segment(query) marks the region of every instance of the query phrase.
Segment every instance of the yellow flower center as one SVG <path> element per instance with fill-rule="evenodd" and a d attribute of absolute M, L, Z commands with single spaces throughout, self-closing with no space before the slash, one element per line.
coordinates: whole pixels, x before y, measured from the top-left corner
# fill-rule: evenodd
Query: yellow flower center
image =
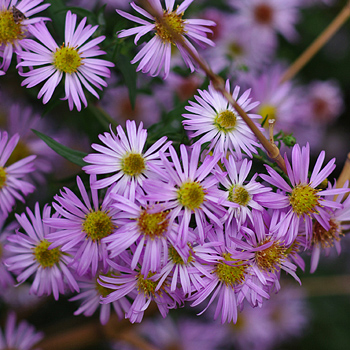
<path fill-rule="evenodd" d="M 234 58 L 238 56 L 238 57 L 243 55 L 244 53 L 244 49 L 242 45 L 241 45 L 237 42 L 231 42 L 228 47 L 228 53 L 230 57 Z"/>
<path fill-rule="evenodd" d="M 261 122 L 262 121 L 267 117 L 266 121 L 273 119 L 277 120 L 276 119 L 277 115 L 276 114 L 276 107 L 272 105 L 265 104 L 260 107 L 258 114 L 262 116 Z M 268 127 L 268 123 L 264 123 L 265 127 Z"/>
<path fill-rule="evenodd" d="M 177 265 L 183 265 L 187 263 L 187 264 L 194 261 L 193 255 L 191 251 L 186 263 L 173 246 L 171 246 L 168 251 L 170 259 Z"/>
<path fill-rule="evenodd" d="M 156 294 L 155 290 L 159 282 L 150 280 L 149 278 L 150 278 L 155 274 L 150 272 L 146 279 L 140 272 L 137 276 L 137 289 L 139 292 L 143 292 L 145 296 L 150 297 L 152 294 L 153 296 Z M 160 294 L 160 291 L 157 291 L 158 294 Z"/>
<path fill-rule="evenodd" d="M 247 206 L 251 198 L 248 192 L 243 186 L 237 185 L 233 185 L 229 190 L 229 194 L 228 199 L 229 201 L 234 202 L 242 206 Z"/>
<path fill-rule="evenodd" d="M 108 288 L 104 287 L 98 283 L 98 280 L 100 276 L 107 277 L 112 277 L 112 272 L 108 272 L 107 274 L 99 274 L 98 278 L 96 278 L 95 287 L 98 293 L 104 298 L 106 298 L 110 293 L 114 291 L 113 289 Z"/>
<path fill-rule="evenodd" d="M 220 131 L 226 133 L 231 131 L 235 129 L 237 124 L 237 118 L 236 114 L 232 111 L 228 110 L 225 110 L 225 111 L 218 113 L 214 120 L 214 126 Z"/>
<path fill-rule="evenodd" d="M 0 168 L 0 190 L 5 186 L 7 177 L 7 172 L 6 174 L 5 168 L 1 167 Z"/>
<path fill-rule="evenodd" d="M 53 65 L 61 72 L 71 74 L 76 72 L 79 67 L 83 64 L 82 59 L 79 54 L 76 48 L 67 46 L 63 43 L 61 47 L 57 49 L 54 55 Z"/>
<path fill-rule="evenodd" d="M 38 262 L 43 268 L 52 267 L 59 262 L 62 252 L 58 249 L 60 248 L 49 249 L 51 250 L 48 249 L 51 244 L 51 243 L 44 239 L 34 248 L 34 254 L 35 258 Z"/>
<path fill-rule="evenodd" d="M 181 185 L 177 192 L 178 196 L 178 201 L 185 207 L 189 209 L 194 211 L 196 209 L 200 208 L 200 207 L 204 201 L 205 197 L 205 192 L 202 186 L 197 182 L 186 182 Z"/>
<path fill-rule="evenodd" d="M 300 184 L 293 188 L 290 198 L 290 203 L 292 207 L 294 212 L 299 216 L 306 214 L 309 215 L 312 213 L 317 213 L 316 206 L 319 205 L 319 196 L 316 195 L 319 190 L 315 189 L 310 186 L 306 184 Z"/>
<path fill-rule="evenodd" d="M 98 210 L 99 211 L 92 211 L 84 217 L 85 219 L 82 225 L 83 226 L 83 230 L 89 238 L 90 238 L 94 241 L 99 240 L 110 235 L 115 227 L 112 222 L 111 217 L 106 213 L 102 211 Z"/>
<path fill-rule="evenodd" d="M 266 271 L 276 270 L 280 265 L 281 260 L 286 256 L 287 256 L 286 251 L 286 249 L 277 242 L 274 242 L 271 246 L 263 250 L 255 252 L 255 261 L 259 268 Z M 261 245 L 262 245 L 268 242 L 270 240 L 267 240 L 260 244 Z"/>
<path fill-rule="evenodd" d="M 24 38 L 24 33 L 20 20 L 16 23 L 14 19 L 12 10 L 3 10 L 1 11 L 0 12 L 0 45 L 2 45 L 13 44 L 15 41 L 20 40 Z"/>
<path fill-rule="evenodd" d="M 137 220 L 139 229 L 144 235 L 150 236 L 150 238 L 153 238 L 161 236 L 165 233 L 168 227 L 169 221 L 167 218 L 168 211 L 153 213 L 148 213 L 147 210 L 142 210 L 140 216 Z"/>
<path fill-rule="evenodd" d="M 229 254 L 225 253 L 223 256 L 226 262 L 235 263 L 229 265 L 224 262 L 220 262 L 216 265 L 215 272 L 219 280 L 224 283 L 228 286 L 233 286 L 238 283 L 242 283 L 245 278 L 245 272 L 247 265 L 240 261 L 236 259 L 231 258 Z"/>
<path fill-rule="evenodd" d="M 312 240 L 312 244 L 320 244 L 322 248 L 328 248 L 333 246 L 333 244 L 334 240 L 339 241 L 341 240 L 340 236 L 343 236 L 340 225 L 339 223 L 332 219 L 331 218 L 329 222 L 330 226 L 329 230 L 324 229 L 324 228 L 319 222 L 315 220 L 313 227 Z"/>
<path fill-rule="evenodd" d="M 121 167 L 124 174 L 131 176 L 137 176 L 141 174 L 142 174 L 146 167 L 145 164 L 145 160 L 141 154 L 137 153 L 129 153 L 124 156 L 124 157 L 121 162 Z"/>
<path fill-rule="evenodd" d="M 156 33 L 161 39 L 164 43 L 168 43 L 175 44 L 174 34 L 179 35 L 183 35 L 185 32 L 184 27 L 184 20 L 182 19 L 183 13 L 177 14 L 174 12 L 167 12 L 165 10 L 162 18 L 162 22 L 156 20 L 155 25 Z"/>

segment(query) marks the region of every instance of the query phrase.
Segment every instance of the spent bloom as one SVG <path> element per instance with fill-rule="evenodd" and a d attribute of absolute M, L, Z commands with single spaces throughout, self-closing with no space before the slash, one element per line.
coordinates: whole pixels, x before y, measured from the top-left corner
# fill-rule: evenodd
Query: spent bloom
<path fill-rule="evenodd" d="M 170 65 L 172 45 L 176 45 L 182 56 L 186 64 L 190 69 L 192 73 L 195 69 L 193 60 L 187 52 L 180 42 L 176 41 L 176 36 L 180 36 L 185 43 L 192 51 L 194 55 L 198 55 L 197 51 L 190 41 L 190 40 L 201 46 L 207 45 L 214 46 L 213 42 L 207 38 L 206 33 L 212 33 L 208 26 L 215 26 L 215 22 L 209 20 L 197 19 L 183 19 L 184 12 L 192 2 L 194 0 L 185 0 L 174 10 L 175 0 L 165 1 L 166 6 L 166 10 L 163 10 L 160 0 L 148 1 L 152 6 L 156 17 L 140 7 L 133 2 L 130 4 L 133 9 L 148 19 L 149 21 L 142 19 L 117 9 L 117 13 L 126 18 L 141 25 L 141 26 L 134 28 L 122 30 L 118 35 L 119 38 L 135 35 L 135 45 L 143 35 L 154 31 L 154 37 L 142 48 L 131 62 L 132 63 L 140 62 L 137 70 L 155 76 L 159 75 L 162 70 L 164 71 L 163 76 L 164 80 L 168 75 L 170 70 Z"/>
<path fill-rule="evenodd" d="M 24 199 L 21 194 L 26 195 L 34 191 L 35 187 L 28 182 L 21 179 L 29 173 L 34 172 L 34 166 L 33 161 L 36 157 L 35 155 L 29 156 L 18 161 L 6 167 L 6 165 L 11 155 L 19 142 L 19 136 L 17 133 L 9 139 L 7 132 L 0 132 L 0 214 L 9 213 L 13 208 L 16 199 L 20 200 L 24 202 Z"/>
<path fill-rule="evenodd" d="M 47 235 L 51 232 L 50 227 L 43 222 L 51 216 L 51 207 L 46 204 L 41 215 L 39 204 L 36 202 L 34 214 L 28 207 L 27 212 L 20 215 L 16 214 L 17 220 L 25 232 L 23 233 L 17 230 L 15 234 L 8 237 L 9 244 L 4 247 L 13 255 L 5 260 L 5 265 L 17 275 L 17 282 L 22 283 L 34 274 L 34 280 L 31 287 L 30 292 L 39 296 L 52 294 L 57 301 L 59 294 L 64 294 L 67 284 L 71 290 L 79 291 L 78 284 L 67 266 L 70 264 L 72 259 L 68 253 L 64 253 L 58 248 L 50 249 L 51 244 L 47 239 Z"/>
<path fill-rule="evenodd" d="M 46 104 L 51 98 L 55 89 L 64 76 L 65 82 L 65 95 L 64 100 L 68 100 L 70 110 L 73 110 L 74 104 L 79 112 L 81 109 L 81 102 L 87 107 L 87 101 L 83 90 L 83 86 L 98 99 L 99 97 L 94 88 L 102 89 L 102 86 L 107 86 L 105 81 L 100 77 L 110 77 L 110 70 L 106 67 L 112 67 L 115 65 L 108 61 L 94 58 L 106 53 L 96 46 L 105 39 L 103 35 L 86 42 L 95 32 L 98 26 L 85 25 L 86 21 L 86 16 L 76 28 L 77 16 L 68 11 L 66 16 L 65 29 L 65 42 L 60 46 L 56 43 L 43 22 L 37 23 L 29 29 L 30 33 L 42 43 L 39 43 L 31 39 L 26 39 L 22 41 L 23 48 L 27 51 L 21 52 L 20 57 L 22 61 L 18 65 L 18 67 L 36 67 L 20 74 L 26 78 L 21 84 L 30 88 L 46 81 L 39 92 L 38 98 L 43 97 L 43 103 Z"/>
<path fill-rule="evenodd" d="M 16 0 L 0 0 L 0 56 L 3 60 L 0 60 L 0 75 L 4 75 L 10 65 L 12 58 L 14 52 L 20 53 L 22 50 L 23 39 L 27 37 L 28 31 L 31 25 L 40 21 L 47 20 L 49 18 L 39 17 L 31 18 L 31 16 L 46 9 L 51 4 L 45 4 L 38 6 L 44 0 L 24 0 L 20 1 Z"/>
<path fill-rule="evenodd" d="M 190 106 L 184 107 L 191 114 L 183 114 L 184 119 L 183 124 L 185 129 L 193 133 L 189 136 L 193 138 L 201 136 L 197 143 L 203 144 L 210 141 L 210 149 L 215 154 L 222 153 L 224 157 L 228 151 L 237 155 L 238 158 L 242 158 L 242 151 L 246 153 L 248 156 L 252 157 L 252 153 L 256 153 L 256 147 L 260 147 L 259 146 L 254 135 L 247 125 L 237 112 L 220 93 L 215 90 L 211 83 L 206 91 L 198 90 L 199 96 L 195 96 L 196 102 L 189 101 Z M 247 113 L 257 106 L 260 102 L 251 102 L 250 93 L 250 89 L 245 91 L 238 99 L 240 87 L 236 86 L 232 94 L 233 99 L 237 101 L 238 105 Z M 260 119 L 260 116 L 253 114 L 247 114 L 253 120 Z M 230 91 L 230 84 L 227 79 L 225 87 L 227 91 Z"/>

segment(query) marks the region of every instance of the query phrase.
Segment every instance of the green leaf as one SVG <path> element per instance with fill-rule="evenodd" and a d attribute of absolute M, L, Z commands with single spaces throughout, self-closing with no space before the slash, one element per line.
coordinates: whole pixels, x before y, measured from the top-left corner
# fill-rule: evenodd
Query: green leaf
<path fill-rule="evenodd" d="M 75 164 L 82 167 L 86 165 L 88 164 L 82 159 L 87 155 L 87 154 L 83 152 L 75 150 L 61 144 L 50 137 L 36 130 L 32 129 L 33 132 L 42 140 L 53 150 L 58 154 Z"/>
<path fill-rule="evenodd" d="M 137 83 L 137 76 L 136 71 L 134 67 L 130 62 L 128 57 L 119 53 L 119 54 L 116 55 L 115 62 L 116 65 L 120 70 L 124 78 L 124 79 L 129 91 L 129 96 L 131 105 L 134 110 L 136 98 L 137 92 L 136 81 Z"/>

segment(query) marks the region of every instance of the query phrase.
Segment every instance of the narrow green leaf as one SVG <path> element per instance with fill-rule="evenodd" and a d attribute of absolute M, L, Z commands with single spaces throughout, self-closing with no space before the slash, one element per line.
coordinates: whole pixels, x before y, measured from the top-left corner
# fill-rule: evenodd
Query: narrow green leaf
<path fill-rule="evenodd" d="M 33 132 L 42 140 L 52 149 L 58 154 L 75 164 L 82 167 L 86 165 L 88 164 L 82 159 L 87 155 L 87 154 L 83 152 L 75 150 L 61 144 L 50 137 L 36 130 L 32 129 Z"/>

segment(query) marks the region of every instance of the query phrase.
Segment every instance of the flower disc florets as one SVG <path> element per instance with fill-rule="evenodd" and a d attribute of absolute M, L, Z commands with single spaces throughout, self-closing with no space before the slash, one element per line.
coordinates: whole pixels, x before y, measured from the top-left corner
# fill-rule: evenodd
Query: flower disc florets
<path fill-rule="evenodd" d="M 18 40 L 20 40 L 24 38 L 24 34 L 20 20 L 17 24 L 14 20 L 12 10 L 3 10 L 1 11 L 0 12 L 0 45 L 4 44 L 13 43 Z"/>
<path fill-rule="evenodd" d="M 1 190 L 4 185 L 5 185 L 7 177 L 6 171 L 4 167 L 0 167 L 0 188 Z"/>
<path fill-rule="evenodd" d="M 218 113 L 214 120 L 214 124 L 219 131 L 226 133 L 231 131 L 234 130 L 237 124 L 237 118 L 236 114 L 232 111 L 228 110 L 225 110 L 225 111 Z"/>
<path fill-rule="evenodd" d="M 151 238 L 162 236 L 167 229 L 169 224 L 169 220 L 167 219 L 168 211 L 158 212 L 154 213 L 150 213 L 146 210 L 143 210 L 137 220 L 139 229 L 143 234 L 148 236 Z"/>
<path fill-rule="evenodd" d="M 264 3 L 257 5 L 254 10 L 254 16 L 257 22 L 261 24 L 267 24 L 267 25 L 272 23 L 273 19 L 274 11 L 272 7 L 267 4 L 262 4 Z"/>
<path fill-rule="evenodd" d="M 105 287 L 103 287 L 98 281 L 100 276 L 107 277 L 112 277 L 112 273 L 110 272 L 106 273 L 108 274 L 100 274 L 98 278 L 96 278 L 95 287 L 100 296 L 101 296 L 104 298 L 106 298 L 110 293 L 114 291 L 115 290 Z"/>
<path fill-rule="evenodd" d="M 286 249 L 277 242 L 273 242 L 273 244 L 269 247 L 263 250 L 255 252 L 255 261 L 258 266 L 261 270 L 269 271 L 274 270 L 279 267 L 281 262 L 287 254 L 286 253 Z M 262 243 L 259 245 L 265 244 L 268 242 L 266 241 Z"/>
<path fill-rule="evenodd" d="M 137 176 L 143 173 L 146 167 L 145 164 L 145 160 L 141 154 L 137 153 L 127 153 L 123 158 L 121 161 L 121 165 L 123 173 L 130 176 Z"/>
<path fill-rule="evenodd" d="M 163 42 L 169 42 L 175 45 L 175 41 L 172 33 L 176 33 L 178 35 L 183 35 L 185 32 L 184 20 L 182 19 L 183 13 L 179 14 L 172 12 L 164 11 L 162 19 L 163 23 L 157 20 L 156 20 L 155 24 L 156 34 L 160 37 Z"/>
<path fill-rule="evenodd" d="M 169 247 L 168 253 L 171 260 L 177 265 L 183 265 L 187 263 L 188 264 L 194 261 L 194 258 L 192 253 L 190 249 L 188 258 L 186 263 L 174 247 L 170 246 L 172 247 Z"/>
<path fill-rule="evenodd" d="M 344 235 L 343 234 L 339 223 L 332 219 L 329 221 L 330 227 L 329 231 L 325 229 L 318 223 L 320 222 L 315 221 L 313 225 L 312 242 L 312 244 L 320 244 L 322 248 L 329 248 L 333 246 L 333 244 L 334 240 L 339 241 L 340 241 L 340 237 L 338 237 Z"/>
<path fill-rule="evenodd" d="M 259 109 L 259 113 L 258 114 L 262 116 L 262 120 L 264 120 L 266 116 L 268 121 L 273 119 L 276 120 L 277 112 L 277 110 L 275 106 L 267 104 L 264 104 L 266 105 L 262 105 Z M 266 124 L 264 125 L 269 125 L 267 124 Z"/>
<path fill-rule="evenodd" d="M 178 201 L 185 207 L 191 210 L 199 209 L 201 205 L 204 201 L 205 192 L 202 186 L 197 182 L 185 182 L 187 183 L 183 183 L 181 187 L 177 190 L 178 196 Z"/>
<path fill-rule="evenodd" d="M 112 232 L 114 227 L 110 216 L 105 212 L 99 210 L 97 211 L 93 211 L 87 214 L 85 220 L 82 225 L 83 226 L 83 230 L 89 238 L 91 238 L 93 241 L 100 240 L 105 237 L 109 236 Z"/>
<path fill-rule="evenodd" d="M 226 262 L 232 262 L 235 264 L 227 264 L 224 262 L 220 262 L 216 265 L 215 272 L 219 280 L 224 283 L 228 286 L 233 286 L 238 283 L 242 283 L 245 279 L 245 275 L 246 265 L 241 262 L 243 261 L 231 258 L 227 253 L 222 255 L 224 256 Z"/>
<path fill-rule="evenodd" d="M 236 203 L 242 206 L 247 206 L 251 198 L 248 192 L 243 186 L 237 185 L 233 185 L 229 190 L 228 200 L 232 202 Z"/>
<path fill-rule="evenodd" d="M 76 48 L 67 46 L 63 43 L 61 47 L 58 50 L 57 48 L 54 54 L 54 59 L 53 64 L 59 71 L 70 74 L 77 72 L 77 70 L 82 64 L 82 60 Z"/>
<path fill-rule="evenodd" d="M 48 249 L 51 244 L 51 243 L 44 239 L 44 240 L 40 241 L 38 245 L 34 248 L 34 254 L 35 258 L 38 262 L 43 268 L 52 267 L 60 261 L 61 253 L 59 248 L 49 249 L 51 250 Z"/>
<path fill-rule="evenodd" d="M 144 274 L 143 276 L 140 272 L 137 276 L 137 290 L 144 293 L 144 295 L 150 297 L 151 295 L 155 296 L 156 293 L 160 293 L 159 291 L 155 292 L 156 286 L 157 288 L 158 283 L 157 281 L 153 281 L 148 278 L 152 277 L 154 275 L 153 273 L 149 273 L 147 278 L 144 278 Z"/>
<path fill-rule="evenodd" d="M 312 213 L 317 213 L 315 207 L 320 205 L 319 202 L 319 198 L 317 195 L 318 190 L 313 188 L 306 184 L 299 184 L 293 188 L 292 192 L 290 196 L 290 203 L 292 207 L 294 212 L 299 216 L 306 214 L 309 215 Z"/>

